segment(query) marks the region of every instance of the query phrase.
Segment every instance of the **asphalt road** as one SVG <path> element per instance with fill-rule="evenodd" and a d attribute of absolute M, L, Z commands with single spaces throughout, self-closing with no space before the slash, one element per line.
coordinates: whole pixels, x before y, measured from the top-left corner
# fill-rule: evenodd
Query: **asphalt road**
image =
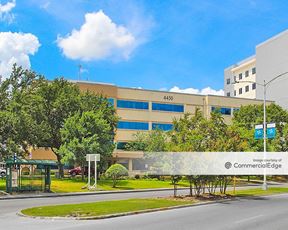
<path fill-rule="evenodd" d="M 4 200 L 0 201 L 0 229 L 11 230 L 25 229 L 34 230 L 41 230 L 52 229 L 54 230 L 67 229 L 71 230 L 76 229 L 90 230 L 95 229 L 106 230 L 125 230 L 159 230 L 164 229 L 166 230 L 199 229 L 203 230 L 208 229 L 218 230 L 219 229 L 251 229 L 255 230 L 259 229 L 264 230 L 288 229 L 288 194 L 278 195 L 252 199 L 243 199 L 236 201 L 228 201 L 224 203 L 220 203 L 159 212 L 142 214 L 132 216 L 120 217 L 102 220 L 79 221 L 69 220 L 45 220 L 25 218 L 17 216 L 16 212 L 24 208 L 34 206 L 55 204 L 87 202 L 103 200 L 122 199 L 137 197 L 163 196 L 172 195 L 172 191 L 164 191 L 160 192 L 153 192 L 135 193 L 98 195 L 70 197 L 48 198 L 44 198 L 17 200 Z"/>

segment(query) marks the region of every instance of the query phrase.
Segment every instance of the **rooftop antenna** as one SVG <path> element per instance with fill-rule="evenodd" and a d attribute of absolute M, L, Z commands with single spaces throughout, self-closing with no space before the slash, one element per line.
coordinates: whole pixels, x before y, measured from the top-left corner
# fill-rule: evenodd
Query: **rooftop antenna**
<path fill-rule="evenodd" d="M 82 66 L 80 63 L 78 66 L 79 70 L 78 75 L 78 79 L 80 82 L 81 78 Z"/>

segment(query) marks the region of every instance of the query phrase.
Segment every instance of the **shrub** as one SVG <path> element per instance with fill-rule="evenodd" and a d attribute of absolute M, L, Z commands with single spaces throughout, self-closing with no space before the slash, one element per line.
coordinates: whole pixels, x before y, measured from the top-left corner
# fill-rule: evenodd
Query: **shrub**
<path fill-rule="evenodd" d="M 140 175 L 136 174 L 135 177 L 135 179 L 140 179 Z"/>
<path fill-rule="evenodd" d="M 118 181 L 121 177 L 126 176 L 128 175 L 128 171 L 123 165 L 119 164 L 114 164 L 110 166 L 105 173 L 105 175 L 109 178 L 113 180 L 113 188 L 115 188 Z"/>

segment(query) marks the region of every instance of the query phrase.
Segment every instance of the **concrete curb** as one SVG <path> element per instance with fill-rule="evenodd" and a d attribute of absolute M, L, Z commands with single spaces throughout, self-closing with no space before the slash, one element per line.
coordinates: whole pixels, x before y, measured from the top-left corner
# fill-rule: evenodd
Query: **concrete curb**
<path fill-rule="evenodd" d="M 238 198 L 230 198 L 228 199 L 219 200 L 213 201 L 202 202 L 191 204 L 181 205 L 169 207 L 152 209 L 135 211 L 133 212 L 128 212 L 120 213 L 105 215 L 98 216 L 82 217 L 48 217 L 30 216 L 23 214 L 21 211 L 17 213 L 16 214 L 21 217 L 36 219 L 56 220 L 92 220 L 105 219 L 119 217 L 134 215 L 147 213 L 163 211 L 178 209 L 191 207 L 202 206 L 212 204 L 223 203 L 228 201 L 232 201 L 239 200 Z"/>

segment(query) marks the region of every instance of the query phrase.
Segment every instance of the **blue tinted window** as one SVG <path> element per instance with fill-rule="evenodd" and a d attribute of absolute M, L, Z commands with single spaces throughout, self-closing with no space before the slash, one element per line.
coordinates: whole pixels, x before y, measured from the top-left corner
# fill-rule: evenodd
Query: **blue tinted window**
<path fill-rule="evenodd" d="M 148 110 L 149 106 L 149 103 L 147 102 L 130 101 L 126 100 L 117 100 L 117 108 L 126 108 L 135 109 Z"/>
<path fill-rule="evenodd" d="M 114 106 L 114 98 L 109 98 L 107 99 L 109 103 L 113 106 Z"/>
<path fill-rule="evenodd" d="M 163 111 L 180 112 L 184 112 L 184 107 L 183 105 L 171 104 L 156 103 L 152 103 L 152 110 Z"/>
<path fill-rule="evenodd" d="M 221 107 L 212 107 L 212 111 L 216 111 L 219 112 L 224 115 L 231 115 L 231 108 L 227 108 L 223 107 L 219 108 Z"/>
<path fill-rule="evenodd" d="M 172 130 L 173 126 L 172 124 L 155 123 L 152 123 L 152 128 L 153 130 L 158 129 L 165 131 L 167 131 Z"/>
<path fill-rule="evenodd" d="M 122 129 L 139 130 L 149 130 L 149 126 L 148 122 L 137 122 L 123 121 L 119 121 L 118 124 L 118 129 Z"/>

